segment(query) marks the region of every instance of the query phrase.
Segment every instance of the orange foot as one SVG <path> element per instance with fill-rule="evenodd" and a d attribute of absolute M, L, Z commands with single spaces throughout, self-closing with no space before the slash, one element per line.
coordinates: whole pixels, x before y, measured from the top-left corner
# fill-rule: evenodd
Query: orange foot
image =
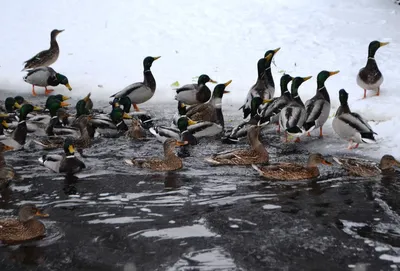
<path fill-rule="evenodd" d="M 366 97 L 366 89 L 364 89 L 364 94 L 363 99 L 367 98 Z"/>
<path fill-rule="evenodd" d="M 33 96 L 37 96 L 36 91 L 35 93 L 34 85 L 32 85 L 32 94 Z"/>
<path fill-rule="evenodd" d="M 298 136 L 294 142 L 299 143 L 301 141 L 299 137 Z"/>
<path fill-rule="evenodd" d="M 54 90 L 53 89 L 49 89 L 45 88 L 45 95 L 47 95 L 51 94 Z"/>
<path fill-rule="evenodd" d="M 311 136 L 310 132 L 308 132 L 307 135 L 309 138 Z"/>
<path fill-rule="evenodd" d="M 136 104 L 132 104 L 135 110 L 135 111 L 140 112 L 140 110 Z"/>

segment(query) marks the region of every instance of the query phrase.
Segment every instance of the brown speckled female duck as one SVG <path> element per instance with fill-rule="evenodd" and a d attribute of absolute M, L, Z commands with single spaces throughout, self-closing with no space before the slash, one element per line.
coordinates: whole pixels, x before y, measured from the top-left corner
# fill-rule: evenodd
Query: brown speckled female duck
<path fill-rule="evenodd" d="M 44 66 L 47 67 L 51 65 L 56 62 L 59 56 L 59 47 L 56 38 L 58 34 L 64 31 L 65 30 L 59 30 L 55 29 L 51 31 L 51 33 L 50 48 L 42 51 L 37 54 L 30 59 L 24 62 L 25 64 L 23 71 L 24 70 L 28 69 L 32 69 Z"/>
<path fill-rule="evenodd" d="M 258 167 L 253 164 L 253 168 L 262 176 L 269 179 L 274 180 L 288 181 L 292 181 L 315 178 L 319 176 L 319 170 L 317 166 L 319 164 L 331 165 L 331 163 L 325 160 L 321 154 L 317 153 L 312 153 L 314 154 L 310 154 L 307 165 L 302 165 L 295 163 L 281 163 L 264 167 Z"/>
<path fill-rule="evenodd" d="M 143 159 L 134 158 L 125 160 L 127 164 L 138 166 L 144 168 L 148 168 L 152 170 L 161 171 L 171 171 L 176 170 L 182 168 L 183 164 L 181 159 L 175 153 L 175 147 L 185 145 L 189 142 L 182 142 L 171 138 L 166 140 L 163 144 L 164 148 L 164 159 L 157 158 Z"/>
<path fill-rule="evenodd" d="M 268 163 L 269 159 L 269 155 L 267 151 L 263 145 L 259 140 L 260 126 L 251 126 L 248 131 L 247 136 L 251 149 L 239 149 L 218 154 L 216 154 L 209 158 L 204 159 L 208 162 L 215 165 L 248 165 L 253 164 Z"/>
<path fill-rule="evenodd" d="M 341 158 L 333 157 L 333 159 L 347 171 L 351 176 L 368 177 L 372 177 L 377 176 L 383 173 L 387 173 L 394 172 L 394 166 L 400 167 L 400 162 L 395 159 L 392 155 L 384 155 L 381 159 L 379 164 L 374 163 L 369 161 L 357 158 Z"/>
<path fill-rule="evenodd" d="M 14 179 L 15 175 L 15 172 L 12 166 L 6 164 L 3 154 L 4 151 L 13 150 L 13 148 L 4 144 L 0 142 L 0 189 L 1 189 L 7 186 L 12 179 Z"/>
<path fill-rule="evenodd" d="M 7 244 L 13 244 L 25 241 L 33 240 L 38 239 L 45 236 L 45 226 L 39 221 L 34 217 L 48 217 L 48 215 L 41 212 L 35 205 L 31 204 L 26 204 L 21 207 L 18 214 L 18 219 L 12 218 L 8 218 L 0 220 L 0 241 Z"/>

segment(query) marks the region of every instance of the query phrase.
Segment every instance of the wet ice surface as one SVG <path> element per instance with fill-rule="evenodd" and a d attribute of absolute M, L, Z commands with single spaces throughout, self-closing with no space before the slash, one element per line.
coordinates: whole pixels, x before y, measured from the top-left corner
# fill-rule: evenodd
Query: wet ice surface
<path fill-rule="evenodd" d="M 135 156 L 162 156 L 162 145 L 154 140 L 147 142 L 135 142 L 122 138 L 116 140 L 100 138 L 90 149 L 84 151 L 87 170 L 70 179 L 53 173 L 39 165 L 37 159 L 44 151 L 31 148 L 24 152 L 7 153 L 6 158 L 24 178 L 1 193 L 0 204 L 0 216 L 15 215 L 14 209 L 30 201 L 45 209 L 51 216 L 43 221 L 47 229 L 46 239 L 19 246 L 0 247 L 0 270 L 351 270 L 362 266 L 368 270 L 394 270 L 400 266 L 400 223 L 398 194 L 400 190 L 397 176 L 369 179 L 351 179 L 343 176 L 337 167 L 321 167 L 321 176 L 317 181 L 294 182 L 269 182 L 259 177 L 251 167 L 213 167 L 206 164 L 202 158 L 213 153 L 227 149 L 247 146 L 244 141 L 236 146 L 205 140 L 191 149 L 192 156 L 184 159 L 184 169 L 170 173 L 158 173 L 126 166 L 123 159 Z M 324 154 L 333 153 L 340 154 L 345 144 L 332 135 L 324 139 L 312 138 L 298 144 L 281 145 L 273 127 L 263 132 L 263 142 L 269 145 L 271 160 L 306 162 L 308 149 L 323 150 Z M 161 117 L 160 123 L 169 123 L 175 109 L 174 105 L 166 105 L 161 110 L 153 108 L 155 116 Z M 225 106 L 227 127 L 238 122 L 240 115 L 235 106 Z"/>

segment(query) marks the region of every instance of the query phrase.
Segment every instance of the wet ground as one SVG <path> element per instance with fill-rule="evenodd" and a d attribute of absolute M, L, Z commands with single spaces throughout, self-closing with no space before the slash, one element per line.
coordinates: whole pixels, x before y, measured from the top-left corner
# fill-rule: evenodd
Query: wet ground
<path fill-rule="evenodd" d="M 400 225 L 399 176 L 370 179 L 344 177 L 338 167 L 321 167 L 321 177 L 316 180 L 299 182 L 270 182 L 259 177 L 251 167 L 210 167 L 202 159 L 212 153 L 232 148 L 247 147 L 245 140 L 236 146 L 222 144 L 218 141 L 201 140 L 199 145 L 191 148 L 191 157 L 184 158 L 184 169 L 171 173 L 157 173 L 124 165 L 123 160 L 134 156 L 162 156 L 162 145 L 154 140 L 147 142 L 135 142 L 124 138 L 116 139 L 99 138 L 91 149 L 85 150 L 87 170 L 79 174 L 77 178 L 69 178 L 55 174 L 40 166 L 37 160 L 45 151 L 33 149 L 6 154 L 6 159 L 24 178 L 1 193 L 0 204 L 0 216 L 15 215 L 17 207 L 24 203 L 32 202 L 45 209 L 51 216 L 42 220 L 47 229 L 47 236 L 42 240 L 23 245 L 0 247 L 0 270 L 237 270 L 397 270 L 400 266 Z M 263 142 L 268 146 L 272 161 L 306 161 L 308 150 L 320 150 L 324 154 L 339 154 L 346 145 L 332 135 L 322 139 L 314 137 L 297 144 L 293 143 L 282 145 L 272 126 L 263 133 Z M 176 106 L 171 104 L 154 110 L 154 114 L 161 118 L 159 123 L 169 123 Z M 241 118 L 236 106 L 225 106 L 227 126 L 235 124 Z"/>

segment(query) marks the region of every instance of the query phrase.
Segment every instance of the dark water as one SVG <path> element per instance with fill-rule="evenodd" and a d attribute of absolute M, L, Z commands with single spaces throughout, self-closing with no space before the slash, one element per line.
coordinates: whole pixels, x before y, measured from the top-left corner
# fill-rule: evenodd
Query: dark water
<path fill-rule="evenodd" d="M 147 142 L 134 142 L 124 138 L 116 139 L 99 138 L 91 149 L 85 150 L 87 170 L 69 179 L 51 172 L 39 165 L 37 158 L 46 152 L 33 148 L 23 151 L 5 154 L 7 160 L 25 178 L 2 192 L 0 200 L 0 215 L 14 215 L 19 205 L 28 202 L 35 203 L 49 213 L 50 217 L 42 220 L 47 227 L 47 235 L 43 240 L 17 246 L 0 247 L 0 270 L 255 270 L 397 270 L 400 262 L 400 218 L 399 185 L 397 176 L 369 179 L 351 179 L 344 177 L 337 167 L 321 167 L 321 177 L 315 181 L 285 183 L 269 182 L 259 177 L 251 167 L 211 167 L 203 161 L 204 157 L 218 151 L 239 147 L 206 140 L 191 149 L 192 156 L 184 159 L 184 169 L 173 173 L 157 173 L 124 165 L 123 160 L 134 156 L 162 156 L 162 145 L 154 140 Z M 263 142 L 270 147 L 271 160 L 306 162 L 309 146 L 323 145 L 324 153 L 339 152 L 334 139 L 306 139 L 303 143 L 282 145 L 272 127 L 263 133 Z M 155 115 L 165 122 L 173 115 L 175 105 L 164 106 L 165 112 L 156 109 Z M 232 119 L 240 119 L 235 107 L 226 107 L 228 125 L 233 125 Z M 247 147 L 245 141 L 238 146 Z"/>

